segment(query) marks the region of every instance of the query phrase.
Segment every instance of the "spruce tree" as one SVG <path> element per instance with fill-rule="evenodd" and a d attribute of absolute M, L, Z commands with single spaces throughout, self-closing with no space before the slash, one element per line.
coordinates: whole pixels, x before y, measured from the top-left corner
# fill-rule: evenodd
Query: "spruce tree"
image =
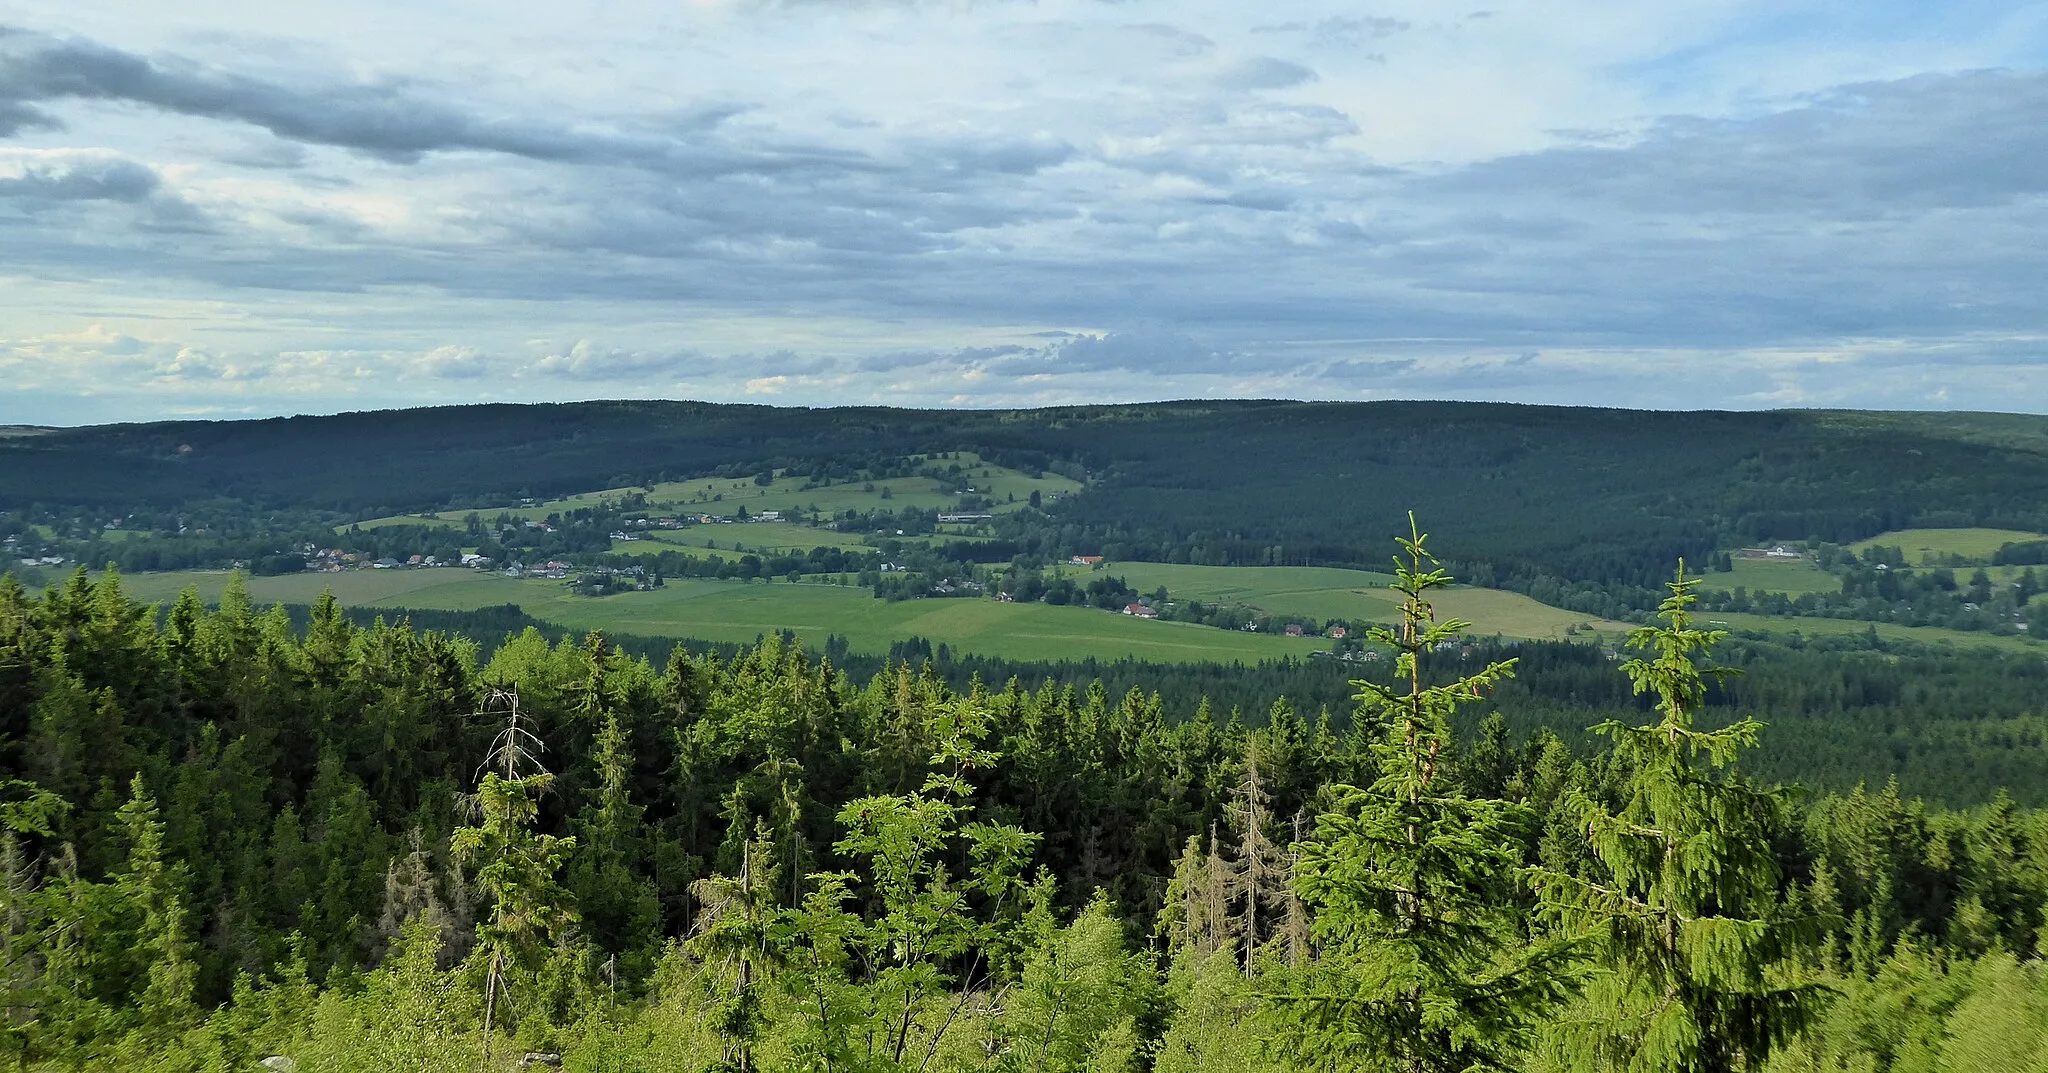
<path fill-rule="evenodd" d="M 1568 997 L 1576 980 L 1568 944 L 1531 940 L 1517 911 L 1517 867 L 1529 818 L 1517 804 L 1468 796 L 1447 774 L 1453 714 L 1513 673 L 1513 661 L 1497 663 L 1442 685 L 1427 685 L 1423 656 L 1470 626 L 1462 620 L 1438 621 L 1429 594 L 1452 581 L 1428 551 L 1412 517 L 1393 587 L 1403 598 L 1398 626 L 1373 628 L 1368 637 L 1396 649 L 1394 684 L 1358 681 L 1361 718 L 1378 723 L 1382 737 L 1370 747 L 1377 777 L 1369 788 L 1337 787 L 1338 806 L 1318 817 L 1314 837 L 1298 846 L 1294 888 L 1313 915 L 1309 931 L 1317 956 L 1275 990 L 1285 1048 L 1308 1068 L 1398 1070 L 1410 1073 L 1517 1069 L 1535 1025 Z"/>
<path fill-rule="evenodd" d="M 1284 911 L 1284 891 L 1288 881 L 1287 856 L 1272 836 L 1272 801 L 1265 774 L 1263 735 L 1252 734 L 1244 737 L 1244 771 L 1225 805 L 1224 812 L 1238 843 L 1229 881 L 1222 894 L 1228 904 L 1236 907 L 1229 921 L 1229 932 L 1241 939 L 1240 959 L 1248 974 L 1261 947 L 1275 930 Z"/>
<path fill-rule="evenodd" d="M 0 1028 L 24 1065 L 41 1007 L 43 946 L 49 940 L 50 908 L 41 881 L 41 867 L 30 840 L 52 838 L 68 805 L 62 799 L 32 783 L 10 779 L 0 780 Z"/>
<path fill-rule="evenodd" d="M 686 949 L 705 965 L 704 983 L 716 999 L 710 1023 L 723 1042 L 720 1073 L 753 1073 L 760 1068 L 755 1058 L 755 1049 L 765 1027 L 764 995 L 780 955 L 787 912 L 775 904 L 775 848 L 765 829 L 757 829 L 757 837 L 744 841 L 736 874 L 711 876 L 696 882 L 690 890 L 701 906 Z"/>
<path fill-rule="evenodd" d="M 1786 795 L 1752 786 L 1728 770 L 1743 750 L 1756 747 L 1763 724 L 1747 717 L 1712 732 L 1694 726 L 1711 681 L 1735 672 L 1697 662 L 1725 633 L 1695 628 L 1691 612 L 1699 579 L 1687 576 L 1682 562 L 1658 613 L 1665 622 L 1635 630 L 1629 644 L 1647 655 L 1622 664 L 1638 693 L 1654 695 L 1658 721 L 1637 727 L 1610 720 L 1592 729 L 1613 741 L 1615 760 L 1629 774 L 1620 808 L 1610 808 L 1580 788 L 1567 789 L 1558 800 L 1586 837 L 1595 865 L 1587 876 L 1548 868 L 1535 873 L 1548 914 L 1592 936 L 1607 974 L 1588 995 L 1587 1016 L 1564 1025 L 1557 1040 L 1563 1062 L 1573 1069 L 1625 1070 L 1631 1073 L 1723 1073 L 1760 1068 L 1772 1050 L 1808 1022 L 1825 996 L 1815 984 L 1795 982 L 1790 957 L 1802 949 L 1816 921 L 1786 913 L 1769 834 L 1786 826 Z"/>
<path fill-rule="evenodd" d="M 155 799 L 146 791 L 140 774 L 132 778 L 129 801 L 120 808 L 116 816 L 130 849 L 126 869 L 112 877 L 114 895 L 140 919 L 132 946 L 146 967 L 146 981 L 136 1001 L 143 1032 L 156 1038 L 179 1030 L 197 1013 L 193 1003 L 196 968 L 192 959 L 190 924 L 172 861 L 166 860 L 164 828 Z"/>
<path fill-rule="evenodd" d="M 633 763 L 630 741 L 618 711 L 608 711 L 596 738 L 594 762 L 598 780 L 576 825 L 580 847 L 568 874 L 591 939 L 609 952 L 626 955 L 636 975 L 654 946 L 659 922 L 659 903 L 653 890 L 637 871 L 643 856 L 642 827 L 644 810 L 632 800 L 629 784 Z"/>
<path fill-rule="evenodd" d="M 478 942 L 474 956 L 485 979 L 484 1046 L 488 1057 L 494 1026 L 507 999 L 507 985 L 512 977 L 532 974 L 543 951 L 576 921 L 573 897 L 556 879 L 562 865 L 575 849 L 577 840 L 540 834 L 533 830 L 539 812 L 537 798 L 551 787 L 554 775 L 541 768 L 535 755 L 540 741 L 524 726 L 515 692 L 498 692 L 486 707 L 506 716 L 507 724 L 494 746 L 490 770 L 485 773 L 474 799 L 478 822 L 455 830 L 451 849 L 458 860 L 476 866 L 476 891 L 489 902 L 488 914 L 476 926 Z"/>

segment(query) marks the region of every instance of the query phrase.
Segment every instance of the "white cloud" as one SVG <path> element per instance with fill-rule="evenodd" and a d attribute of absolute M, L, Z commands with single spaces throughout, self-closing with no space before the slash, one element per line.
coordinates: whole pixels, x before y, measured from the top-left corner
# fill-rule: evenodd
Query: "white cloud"
<path fill-rule="evenodd" d="M 0 421 L 33 419 L 50 392 L 104 400 L 77 413 L 136 416 L 152 404 L 293 409 L 467 399 L 639 394 L 985 404 L 1236 393 L 1360 397 L 1405 394 L 1696 405 L 1985 403 L 2048 411 L 2048 378 L 2033 376 L 2048 257 L 2034 238 L 2048 225 L 2048 35 L 2020 9 L 1934 23 L 1915 8 L 1879 6 L 1831 33 L 1823 11 L 1760 3 L 1551 4 L 1469 19 L 1405 1 L 1367 11 L 1316 1 L 1286 15 L 1216 0 L 962 4 L 567 3 L 529 11 L 477 4 L 240 8 L 88 2 L 29 11 L 1 3 L 0 122 L 0 370 L 24 389 L 0 400 Z M 2019 375 L 2019 390 L 1982 391 L 1991 378 Z"/>

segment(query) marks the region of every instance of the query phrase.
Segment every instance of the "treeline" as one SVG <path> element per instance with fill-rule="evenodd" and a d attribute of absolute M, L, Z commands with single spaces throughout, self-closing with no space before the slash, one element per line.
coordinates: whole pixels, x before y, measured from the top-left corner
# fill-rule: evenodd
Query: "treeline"
<path fill-rule="evenodd" d="M 1423 597 L 1440 577 L 1419 554 L 1404 574 L 1406 626 L 1378 638 L 1399 655 L 1356 682 L 1357 708 L 1309 714 L 1276 702 L 1252 719 L 1205 704 L 1176 719 L 1159 693 L 1021 681 L 950 688 L 933 667 L 889 666 L 863 683 L 776 637 L 727 655 L 679 650 L 655 663 L 596 636 L 555 641 L 529 629 L 484 655 L 474 641 L 388 622 L 364 628 L 323 600 L 297 628 L 285 608 L 260 613 L 234 585 L 213 610 L 189 593 L 156 617 L 124 596 L 117 573 L 55 587 L 38 600 L 0 581 L 0 858 L 6 1038 L 31 1068 L 234 1069 L 277 1054 L 308 1070 L 492 1068 L 522 1051 L 557 1051 L 575 1069 L 1828 1069 L 1973 1070 L 2048 1047 L 2039 946 L 2048 907 L 2048 817 L 1999 798 L 1965 811 L 1928 806 L 1887 788 L 1800 799 L 1728 771 L 1764 732 L 1749 718 L 1698 718 L 1747 682 L 1712 669 L 1683 584 L 1627 661 L 1543 649 L 1608 697 L 1644 698 L 1582 747 L 1545 730 L 1517 738 L 1499 713 L 1458 735 L 1488 697 L 1519 718 L 1508 690 L 1541 659 L 1466 652 L 1431 670 L 1458 624 L 1431 621 Z M 1748 709 L 1778 716 L 1789 704 L 1764 694 Z"/>
<path fill-rule="evenodd" d="M 1803 638 L 1750 634 L 1726 638 L 1717 649 L 1719 660 L 1742 674 L 1708 686 L 1698 717 L 1703 725 L 1719 727 L 1744 710 L 1769 712 L 1772 728 L 1767 745 L 1743 757 L 1740 768 L 1757 779 L 1837 792 L 1895 781 L 1903 793 L 1957 807 L 1981 804 L 2002 793 L 2024 806 L 2048 806 L 2048 661 L 2027 653 L 1888 640 L 1873 633 Z M 1317 658 L 1240 663 L 1164 664 L 1129 658 L 1031 662 L 958 651 L 919 636 L 896 640 L 886 652 L 855 652 L 844 637 L 832 636 L 819 647 L 834 669 L 862 683 L 907 663 L 961 693 L 1012 680 L 1117 699 L 1133 691 L 1158 698 L 1169 725 L 1189 719 L 1207 703 L 1213 717 L 1263 727 L 1278 698 L 1304 719 L 1346 724 L 1360 675 L 1386 674 L 1387 663 Z M 1594 743 L 1586 728 L 1606 720 L 1639 718 L 1645 703 L 1614 670 L 1621 654 L 1597 643 L 1468 637 L 1431 657 L 1425 677 L 1435 683 L 1499 660 L 1516 659 L 1518 675 L 1461 710 L 1456 729 L 1471 737 L 1491 715 L 1502 715 L 1517 742 L 1548 732 L 1578 750 Z M 342 613 L 360 627 L 383 620 L 463 636 L 487 659 L 507 638 L 532 628 L 555 643 L 580 636 L 507 605 L 473 611 L 350 608 Z M 661 666 L 678 647 L 698 657 L 734 658 L 744 646 L 615 634 L 607 639 L 614 648 Z M 309 608 L 287 608 L 296 629 L 304 630 Z M 793 633 L 777 639 L 794 646 Z"/>
<path fill-rule="evenodd" d="M 756 476 L 780 468 L 826 480 L 931 463 L 932 455 L 971 449 L 994 463 L 1086 476 L 1083 492 L 998 522 L 999 535 L 1032 554 L 1229 565 L 1382 565 L 1379 544 L 1411 505 L 1427 516 L 1472 519 L 1443 550 L 1468 581 L 1522 590 L 1552 603 L 1606 615 L 1650 607 L 1669 563 L 1764 540 L 1848 543 L 1889 530 L 1918 526 L 1992 526 L 2048 531 L 2048 422 L 2012 416 L 1813 412 L 1671 413 L 1454 403 L 1322 404 L 1244 400 L 1013 411 L 805 410 L 651 402 L 466 407 L 248 422 L 185 422 L 55 431 L 0 442 L 0 510 L 63 502 L 71 512 L 162 511 L 193 503 L 236 503 L 251 516 L 285 509 L 362 517 L 473 506 L 707 473 Z M 360 466 L 366 442 L 400 465 Z M 897 528 L 917 527 L 920 518 L 900 511 Z M 1398 506 L 1383 490 L 1406 489 Z"/>

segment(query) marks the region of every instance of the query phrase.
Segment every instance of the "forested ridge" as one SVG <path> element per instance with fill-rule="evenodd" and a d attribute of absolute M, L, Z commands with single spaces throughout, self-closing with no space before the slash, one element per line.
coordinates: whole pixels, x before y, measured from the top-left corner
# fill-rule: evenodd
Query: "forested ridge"
<path fill-rule="evenodd" d="M 1496 404 L 1212 401 L 994 411 L 927 411 L 856 407 L 818 410 L 650 401 L 454 407 L 250 421 L 194 421 L 52 430 L 0 439 L 0 510 L 29 514 L 88 510 L 217 517 L 223 553 L 246 558 L 263 551 L 234 534 L 304 537 L 308 528 L 401 511 L 470 507 L 710 473 L 883 471 L 910 454 L 972 449 L 994 464 L 1086 476 L 1087 489 L 1043 510 L 1007 515 L 997 535 L 1035 553 L 1094 553 L 1117 559 L 1233 565 L 1303 563 L 1380 565 L 1381 543 L 1411 506 L 1427 517 L 1471 519 L 1438 550 L 1474 583 L 1550 592 L 1555 599 L 1648 606 L 1669 564 L 1754 540 L 1789 539 L 1845 543 L 1908 526 L 1998 526 L 2048 532 L 2048 420 L 2011 415 L 1799 411 L 1674 413 Z"/>
<path fill-rule="evenodd" d="M 543 1051 L 573 1069 L 1097 1070 L 2040 1069 L 2048 1062 L 2048 985 L 2039 962 L 2048 897 L 2048 816 L 1999 797 L 1967 810 L 1932 806 L 1885 786 L 1803 796 L 1740 773 L 1781 721 L 1768 690 L 1750 708 L 1708 711 L 1740 691 L 1689 614 L 1693 584 L 1682 579 L 1624 659 L 1583 669 L 1640 702 L 1584 736 L 1512 732 L 1520 656 L 1449 645 L 1462 624 L 1434 621 L 1427 595 L 1446 579 L 1415 538 L 1406 548 L 1403 621 L 1377 638 L 1399 656 L 1354 684 L 1357 703 L 1310 715 L 1278 702 L 1251 719 L 1209 706 L 1171 714 L 1159 693 L 1017 680 L 949 686 L 935 667 L 894 664 L 860 680 L 774 636 L 730 654 L 636 655 L 598 636 L 554 642 L 530 629 L 494 648 L 404 622 L 357 625 L 327 600 L 304 617 L 253 608 L 233 586 L 214 610 L 189 593 L 159 615 L 125 597 L 117 574 L 80 575 L 37 598 L 0 581 L 4 1034 L 30 1068 L 243 1069 L 277 1055 L 305 1070 L 494 1069 Z"/>

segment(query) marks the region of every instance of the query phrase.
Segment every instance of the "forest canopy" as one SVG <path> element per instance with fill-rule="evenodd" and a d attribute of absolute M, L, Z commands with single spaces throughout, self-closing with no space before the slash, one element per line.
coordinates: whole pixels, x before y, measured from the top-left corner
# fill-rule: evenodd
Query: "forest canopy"
<path fill-rule="evenodd" d="M 2048 817 L 2000 798 L 1962 811 L 1927 805 L 1885 785 L 1806 797 L 1743 774 L 1739 761 L 1769 739 L 1768 710 L 1705 723 L 1722 637 L 1691 618 L 1696 582 L 1681 576 L 1623 661 L 1599 668 L 1646 703 L 1583 737 L 1509 732 L 1510 706 L 1463 734 L 1464 712 L 1513 688 L 1520 656 L 1432 667 L 1461 624 L 1436 620 L 1428 595 L 1449 579 L 1416 533 L 1404 547 L 1402 621 L 1377 633 L 1397 659 L 1353 684 L 1357 706 L 1306 715 L 1278 696 L 1255 719 L 1207 704 L 1173 719 L 1159 693 L 1016 680 L 949 686 L 931 665 L 892 664 L 861 680 L 775 636 L 731 653 L 639 657 L 599 635 L 553 642 L 530 628 L 494 648 L 404 623 L 354 624 L 328 599 L 303 620 L 253 607 L 235 585 L 213 609 L 189 593 L 158 615 L 128 599 L 115 572 L 54 586 L 40 599 L 0 582 L 0 720 L 8 779 L 0 798 L 7 1041 L 32 1068 L 242 1069 L 273 1056 L 305 1070 L 500 1068 L 526 1054 L 555 1054 L 573 1069 L 1528 1069 L 1981 1069 L 1987 1056 L 2040 1056 L 2048 1042 L 2042 969 Z"/>

